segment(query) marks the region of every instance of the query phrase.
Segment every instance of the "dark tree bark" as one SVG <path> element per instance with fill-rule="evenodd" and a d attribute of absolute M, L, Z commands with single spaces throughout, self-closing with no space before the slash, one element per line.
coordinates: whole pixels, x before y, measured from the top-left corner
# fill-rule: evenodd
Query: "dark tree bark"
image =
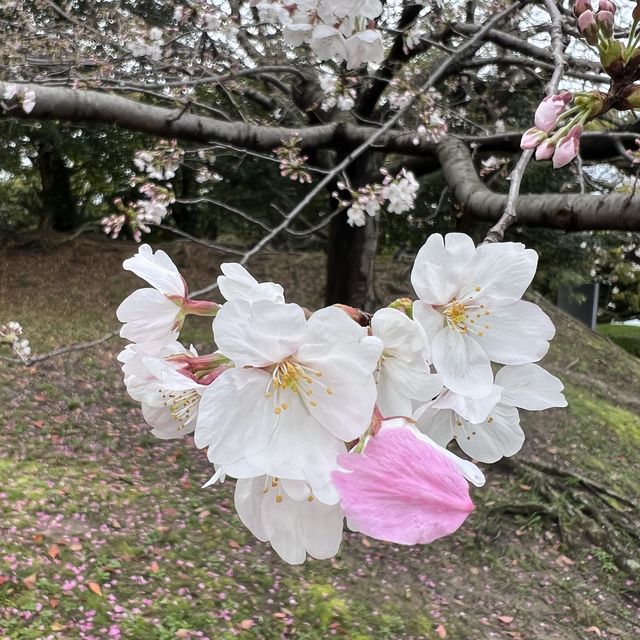
<path fill-rule="evenodd" d="M 374 265 L 378 241 L 378 230 L 375 218 L 368 218 L 364 227 L 352 227 L 347 224 L 346 214 L 335 217 L 331 224 L 329 241 L 327 251 L 327 283 L 325 301 L 327 305 L 342 303 L 371 312 L 375 305 L 374 280 Z"/>
<path fill-rule="evenodd" d="M 43 141 L 38 144 L 38 154 L 35 161 L 38 169 L 41 181 L 41 191 L 42 213 L 40 224 L 41 229 L 52 229 L 58 231 L 71 231 L 78 225 L 78 213 L 71 186 L 71 172 L 65 164 L 64 159 L 59 151 L 51 141 Z"/>

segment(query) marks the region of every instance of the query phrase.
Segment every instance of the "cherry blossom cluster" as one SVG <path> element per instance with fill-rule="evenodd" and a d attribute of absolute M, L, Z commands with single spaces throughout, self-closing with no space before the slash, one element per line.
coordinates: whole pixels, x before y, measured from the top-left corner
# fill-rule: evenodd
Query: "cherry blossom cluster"
<path fill-rule="evenodd" d="M 537 108 L 534 118 L 535 125 L 524 133 L 521 142 L 521 149 L 536 149 L 535 156 L 537 160 L 552 160 L 554 168 L 559 168 L 568 164 L 579 154 L 580 140 L 585 123 L 603 110 L 604 96 L 599 92 L 575 94 L 565 90 L 555 95 L 545 97 Z"/>
<path fill-rule="evenodd" d="M 305 168 L 305 164 L 309 157 L 302 154 L 300 148 L 300 138 L 294 136 L 283 142 L 281 147 L 274 149 L 274 152 L 279 161 L 279 166 L 281 177 L 288 177 L 293 181 L 297 181 L 301 183 L 311 183 L 312 179 L 311 175 Z"/>
<path fill-rule="evenodd" d="M 139 170 L 147 173 L 149 178 L 162 181 L 172 179 L 183 162 L 184 152 L 177 144 L 177 140 L 162 140 L 151 150 L 143 150 L 137 151 L 134 157 L 134 164 Z"/>
<path fill-rule="evenodd" d="M 321 105 L 321 108 L 327 112 L 335 108 L 341 111 L 350 111 L 355 105 L 355 100 L 357 93 L 354 85 L 357 81 L 355 78 L 343 77 L 332 74 L 323 74 L 320 78 L 319 83 L 324 95 Z"/>
<path fill-rule="evenodd" d="M 5 344 L 9 345 L 17 357 L 24 362 L 28 362 L 31 351 L 29 341 L 23 337 L 23 328 L 17 321 L 11 321 L 6 324 L 0 325 L 0 344 Z"/>
<path fill-rule="evenodd" d="M 398 214 L 406 213 L 414 208 L 419 185 L 412 172 L 404 169 L 394 178 L 383 168 L 381 172 L 384 176 L 382 184 L 367 185 L 356 190 L 350 188 L 344 182 L 339 182 L 337 186 L 343 192 L 349 192 L 349 199 L 340 196 L 337 192 L 332 195 L 338 200 L 339 206 L 347 209 L 348 222 L 350 226 L 364 226 L 366 222 L 366 216 L 375 217 L 385 205 L 388 212 Z"/>
<path fill-rule="evenodd" d="M 378 0 L 251 0 L 251 5 L 257 7 L 261 21 L 282 24 L 285 41 L 293 47 L 299 47 L 307 43 L 320 60 L 346 61 L 348 69 L 354 69 L 368 63 L 380 64 L 384 57 L 384 44 L 381 34 L 375 27 L 375 20 L 382 12 L 383 4 Z"/>
<path fill-rule="evenodd" d="M 137 190 L 146 197 L 125 204 L 121 198 L 115 198 L 114 205 L 119 212 L 102 218 L 101 223 L 104 232 L 113 239 L 118 238 L 123 229 L 127 228 L 136 242 L 141 242 L 142 234 L 151 232 L 150 224 L 160 224 L 169 213 L 169 206 L 175 202 L 174 192 L 169 188 L 153 183 L 142 183 Z"/>
<path fill-rule="evenodd" d="M 596 46 L 601 45 L 606 48 L 613 38 L 614 32 L 616 7 L 615 3 L 609 0 L 599 0 L 598 5 L 598 9 L 594 13 L 592 3 L 588 0 L 577 0 L 574 5 L 573 11 L 577 19 L 578 29 L 588 43 Z"/>
<path fill-rule="evenodd" d="M 410 277 L 418 300 L 400 299 L 372 315 L 338 304 L 312 313 L 286 300 L 282 286 L 271 282 L 260 283 L 239 263 L 222 264 L 218 283 L 223 305 L 190 299 L 186 283 L 167 254 L 144 245 L 123 265 L 151 285 L 133 292 L 118 308 L 122 336 L 132 342 L 120 354 L 128 394 L 142 405 L 142 414 L 158 438 L 177 438 L 192 433 L 196 446 L 205 449 L 214 469 L 208 485 L 235 478 L 235 506 L 240 519 L 259 540 L 268 542 L 287 563 L 303 563 L 308 555 L 321 559 L 335 556 L 341 544 L 344 518 L 350 529 L 381 540 L 410 545 L 427 543 L 458 530 L 473 508 L 469 485 L 483 486 L 485 477 L 475 462 L 490 463 L 515 454 L 525 441 L 518 412 L 565 406 L 562 382 L 536 364 L 547 352 L 555 327 L 538 305 L 520 299 L 535 274 L 538 254 L 515 242 L 477 246 L 464 234 L 433 235 L 419 251 Z M 216 351 L 203 355 L 177 341 L 187 314 L 210 315 Z M 471 460 L 460 456 L 446 447 L 453 441 Z M 494 376 L 493 362 L 502 365 Z"/>
<path fill-rule="evenodd" d="M 146 32 L 138 34 L 137 37 L 128 43 L 127 47 L 134 57 L 146 57 L 154 61 L 159 61 L 162 57 L 162 48 L 165 44 L 163 40 L 163 30 L 157 27 L 153 27 Z"/>

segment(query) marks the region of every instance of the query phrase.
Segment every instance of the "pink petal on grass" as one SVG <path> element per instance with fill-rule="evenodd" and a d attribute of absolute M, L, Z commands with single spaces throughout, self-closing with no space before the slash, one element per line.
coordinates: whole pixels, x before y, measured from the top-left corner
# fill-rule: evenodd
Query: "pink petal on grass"
<path fill-rule="evenodd" d="M 415 437 L 409 429 L 400 427 L 381 431 L 369 440 L 362 454 L 343 454 L 338 457 L 338 463 L 342 470 L 332 472 L 332 480 L 340 496 L 342 506 L 350 524 L 364 534 L 374 538 L 407 545 L 432 542 L 457 530 L 474 508 L 469 495 L 468 484 L 454 464 L 435 448 Z"/>

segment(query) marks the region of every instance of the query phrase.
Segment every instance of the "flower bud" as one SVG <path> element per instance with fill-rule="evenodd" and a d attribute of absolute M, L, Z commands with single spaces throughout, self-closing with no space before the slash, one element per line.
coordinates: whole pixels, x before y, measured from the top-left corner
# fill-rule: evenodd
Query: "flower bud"
<path fill-rule="evenodd" d="M 521 141 L 520 146 L 523 150 L 527 150 L 536 148 L 542 141 L 546 139 L 547 135 L 546 131 L 542 131 L 536 127 L 532 127 L 523 134 Z"/>
<path fill-rule="evenodd" d="M 590 10 L 586 10 L 578 17 L 578 28 L 589 44 L 593 45 L 597 45 L 598 41 L 598 24 L 596 21 L 594 13 Z"/>
<path fill-rule="evenodd" d="M 536 110 L 534 120 L 536 127 L 543 132 L 550 132 L 556 125 L 558 116 L 562 114 L 573 97 L 570 92 L 564 91 L 556 95 L 549 96 L 544 98 Z"/>
<path fill-rule="evenodd" d="M 553 157 L 555 150 L 555 144 L 551 143 L 549 140 L 545 140 L 537 147 L 535 157 L 537 161 L 544 160 L 549 160 Z"/>
<path fill-rule="evenodd" d="M 577 156 L 579 151 L 580 139 L 583 129 L 581 125 L 576 125 L 571 130 L 568 135 L 561 139 L 557 145 L 553 157 L 553 168 L 559 168 L 568 164 Z"/>
<path fill-rule="evenodd" d="M 592 6 L 590 0 L 577 0 L 574 5 L 573 10 L 575 16 L 578 17 L 586 11 L 588 10 L 592 10 Z"/>
<path fill-rule="evenodd" d="M 614 33 L 615 20 L 613 12 L 608 11 L 599 11 L 596 15 L 596 20 L 601 32 L 607 38 L 611 38 Z"/>
<path fill-rule="evenodd" d="M 610 12 L 615 15 L 617 8 L 615 4 L 615 3 L 609 0 L 600 0 L 599 3 L 599 10 L 601 11 L 605 11 Z"/>
<path fill-rule="evenodd" d="M 635 21 L 640 21 L 640 1 L 636 1 L 636 5 L 632 11 L 632 19 Z"/>

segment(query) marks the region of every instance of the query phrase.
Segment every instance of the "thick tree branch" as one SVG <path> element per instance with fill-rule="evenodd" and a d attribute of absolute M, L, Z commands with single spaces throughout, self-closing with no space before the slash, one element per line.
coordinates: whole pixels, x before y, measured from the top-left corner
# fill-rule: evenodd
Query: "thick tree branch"
<path fill-rule="evenodd" d="M 573 231 L 598 230 L 615 230 L 640 231 L 640 198 L 617 194 L 608 195 L 580 194 L 535 194 L 520 196 L 517 201 L 518 223 L 528 226 L 535 226 Z M 476 173 L 467 145 L 460 139 L 450 137 L 439 143 L 437 151 L 446 181 L 455 199 L 475 218 L 486 221 L 500 220 L 507 202 L 507 195 L 493 193 L 480 179 Z"/>

